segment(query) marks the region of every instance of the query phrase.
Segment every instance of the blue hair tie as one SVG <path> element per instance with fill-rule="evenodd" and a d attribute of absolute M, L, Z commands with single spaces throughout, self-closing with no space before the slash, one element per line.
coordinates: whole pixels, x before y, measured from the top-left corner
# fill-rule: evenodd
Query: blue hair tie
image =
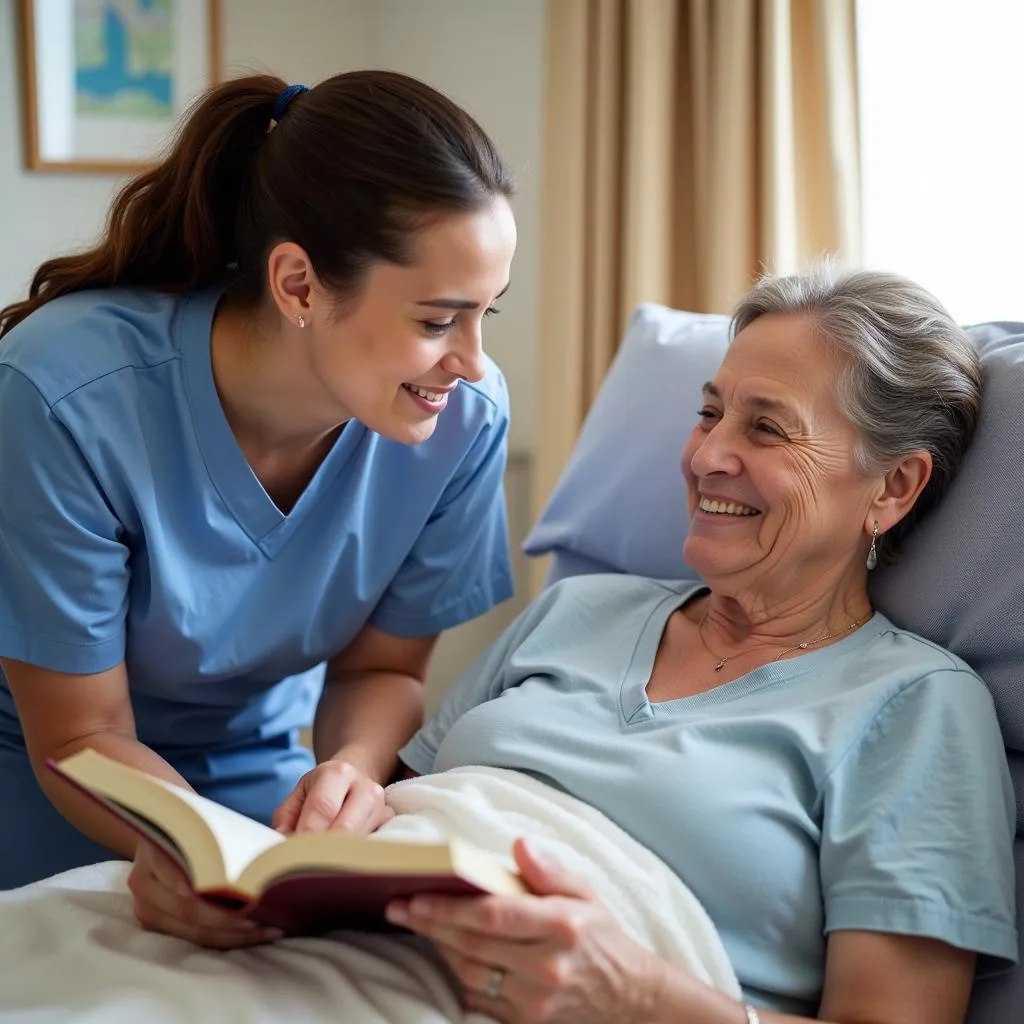
<path fill-rule="evenodd" d="M 272 115 L 274 121 L 280 122 L 294 98 L 298 94 L 309 91 L 308 86 L 301 84 L 295 84 L 287 87 L 281 91 L 274 104 Z"/>

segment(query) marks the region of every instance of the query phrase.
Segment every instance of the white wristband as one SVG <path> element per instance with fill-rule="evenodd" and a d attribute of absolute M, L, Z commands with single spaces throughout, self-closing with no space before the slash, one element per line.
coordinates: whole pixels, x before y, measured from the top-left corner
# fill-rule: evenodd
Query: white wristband
<path fill-rule="evenodd" d="M 761 1024 L 759 1013 L 754 1007 L 749 1004 L 744 1003 L 743 1007 L 745 1011 L 747 1020 L 747 1024 Z"/>

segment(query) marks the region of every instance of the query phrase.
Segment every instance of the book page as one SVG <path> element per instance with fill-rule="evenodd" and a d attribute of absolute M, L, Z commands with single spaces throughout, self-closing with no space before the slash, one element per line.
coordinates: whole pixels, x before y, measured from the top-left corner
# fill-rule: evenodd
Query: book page
<path fill-rule="evenodd" d="M 111 798 L 97 797 L 102 802 L 123 817 L 141 833 L 162 849 L 182 867 L 187 873 L 192 874 L 193 866 L 188 856 L 168 833 L 163 830 L 150 820 Z"/>
<path fill-rule="evenodd" d="M 397 842 L 378 837 L 354 835 L 340 831 L 297 835 L 289 838 L 286 846 L 274 849 L 254 859 L 242 880 L 245 891 L 257 892 L 275 877 L 295 872 L 330 871 L 371 874 L 378 873 L 452 875 L 451 849 L 447 843 Z"/>
<path fill-rule="evenodd" d="M 250 861 L 275 845 L 285 841 L 285 836 L 262 824 L 180 787 L 173 787 L 176 797 L 196 810 L 214 835 L 221 849 L 226 877 L 235 881 Z M 169 786 L 161 780 L 153 780 Z"/>
<path fill-rule="evenodd" d="M 458 839 L 442 842 L 427 842 L 420 840 L 397 840 L 378 835 L 362 836 L 334 831 L 290 837 L 285 845 L 266 851 L 252 862 L 242 875 L 240 890 L 256 895 L 273 881 L 294 874 L 347 873 L 379 878 L 385 876 L 410 879 L 419 876 L 438 878 L 459 878 L 483 890 L 499 894 L 518 894 L 525 891 L 514 868 L 510 870 L 499 858 Z"/>
<path fill-rule="evenodd" d="M 171 782 L 122 763 L 87 747 L 59 762 L 48 762 L 52 768 L 71 782 L 118 813 L 131 812 L 130 818 L 137 827 L 140 819 L 152 826 L 145 831 L 153 838 L 152 827 L 173 842 L 187 860 L 194 886 L 199 890 L 232 884 L 250 860 L 285 841 L 285 837 L 264 825 Z"/>

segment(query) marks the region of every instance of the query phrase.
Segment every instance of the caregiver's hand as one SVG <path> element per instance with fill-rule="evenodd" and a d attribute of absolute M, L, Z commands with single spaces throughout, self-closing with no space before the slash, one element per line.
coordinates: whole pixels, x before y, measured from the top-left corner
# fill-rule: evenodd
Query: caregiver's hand
<path fill-rule="evenodd" d="M 345 761 L 329 760 L 322 763 L 302 777 L 296 787 L 275 812 L 272 819 L 272 826 L 280 832 L 310 833 L 337 830 L 360 834 L 370 834 L 395 815 L 385 802 L 383 787 L 355 766 Z"/>
<path fill-rule="evenodd" d="M 202 946 L 219 949 L 227 949 L 257 945 L 284 937 L 281 931 L 260 926 L 236 912 L 216 906 L 196 896 L 180 870 L 169 855 L 144 842 L 139 842 L 127 886 L 133 894 L 135 917 L 145 929 L 185 939 Z"/>
<path fill-rule="evenodd" d="M 419 897 L 390 904 L 387 918 L 432 940 L 464 987 L 467 1007 L 509 1024 L 603 1024 L 609 1020 L 621 1024 L 650 1019 L 662 963 L 625 934 L 594 895 L 555 864 L 532 853 L 520 839 L 513 850 L 523 879 L 534 895 L 506 897 Z"/>

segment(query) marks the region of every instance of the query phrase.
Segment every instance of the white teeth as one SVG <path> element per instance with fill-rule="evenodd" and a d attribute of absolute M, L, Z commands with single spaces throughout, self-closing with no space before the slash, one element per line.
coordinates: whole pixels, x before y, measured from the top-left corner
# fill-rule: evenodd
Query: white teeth
<path fill-rule="evenodd" d="M 435 393 L 411 384 L 403 384 L 407 389 L 431 402 L 438 402 L 444 397 L 444 393 Z"/>
<path fill-rule="evenodd" d="M 700 509 L 706 512 L 729 515 L 744 516 L 749 516 L 758 514 L 756 509 L 734 502 L 728 502 L 701 498 L 699 505 Z"/>

